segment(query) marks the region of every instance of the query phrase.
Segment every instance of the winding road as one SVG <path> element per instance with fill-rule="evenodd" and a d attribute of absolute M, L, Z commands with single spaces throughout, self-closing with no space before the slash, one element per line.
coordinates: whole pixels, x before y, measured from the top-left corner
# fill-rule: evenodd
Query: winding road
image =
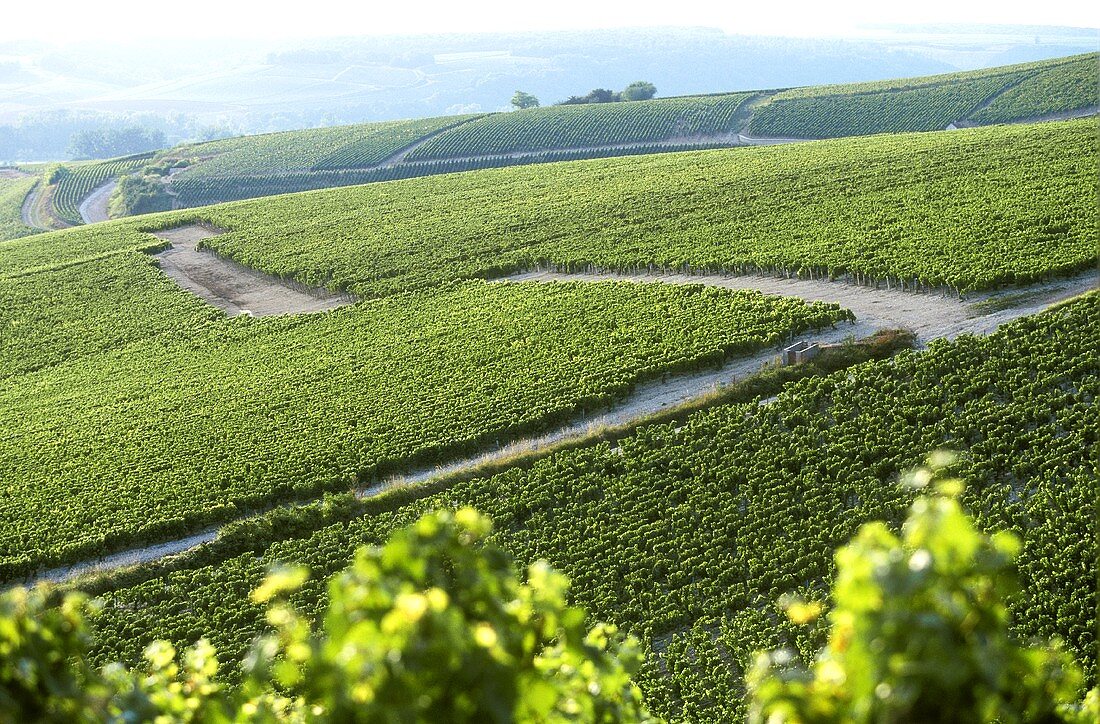
<path fill-rule="evenodd" d="M 103 184 L 92 191 L 79 205 L 79 211 L 82 221 L 87 224 L 109 220 L 108 205 L 111 196 L 118 184 L 118 180 L 114 179 Z"/>
<path fill-rule="evenodd" d="M 1009 321 L 1041 311 L 1060 302 L 1098 288 L 1100 276 L 1095 270 L 1056 282 L 977 295 L 965 302 L 950 296 L 861 287 L 841 282 L 742 276 L 659 274 L 626 275 L 610 273 L 566 274 L 549 271 L 537 271 L 511 276 L 496 283 L 581 281 L 592 282 L 623 280 L 639 283 L 699 284 L 730 289 L 752 289 L 767 293 L 798 297 L 804 300 L 836 302 L 855 313 L 857 321 L 815 331 L 784 341 L 784 345 L 798 341 L 837 342 L 851 336 L 864 337 L 881 328 L 905 328 L 915 332 L 921 345 L 940 338 L 950 339 L 965 333 L 986 335 Z M 420 468 L 357 491 L 359 497 L 368 497 L 395 486 L 418 484 L 441 474 L 473 470 L 486 463 L 505 460 L 518 453 L 547 450 L 566 442 L 581 440 L 603 427 L 627 424 L 651 414 L 699 398 L 721 386 L 754 373 L 777 358 L 778 347 L 730 360 L 719 369 L 671 376 L 666 380 L 638 385 L 632 393 L 604 413 L 580 419 L 544 435 L 520 438 L 445 465 Z M 44 581 L 63 582 L 87 573 L 143 564 L 186 552 L 217 538 L 218 529 L 210 528 L 186 537 L 122 551 L 99 559 L 45 570 L 29 579 L 29 583 Z M 1004 309 L 982 312 L 1003 305 Z"/>
<path fill-rule="evenodd" d="M 40 181 L 30 190 L 24 199 L 21 208 L 21 220 L 24 226 L 34 229 L 45 230 L 49 230 L 49 226 L 41 217 L 40 210 L 39 197 L 42 191 L 42 184 Z"/>

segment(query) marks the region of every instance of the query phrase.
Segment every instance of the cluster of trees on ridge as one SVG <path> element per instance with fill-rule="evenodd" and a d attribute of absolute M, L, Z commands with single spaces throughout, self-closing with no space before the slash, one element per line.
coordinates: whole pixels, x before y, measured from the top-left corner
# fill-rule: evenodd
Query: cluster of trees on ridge
<path fill-rule="evenodd" d="M 622 90 L 618 92 L 603 88 L 594 89 L 584 96 L 572 96 L 556 105 L 568 105 L 591 104 L 625 101 L 637 101 L 653 99 L 657 90 L 654 84 L 646 81 L 635 81 Z M 518 89 L 510 102 L 517 110 L 540 107 L 540 102 L 537 97 Z"/>
<path fill-rule="evenodd" d="M 81 130 L 73 134 L 70 145 L 69 154 L 73 160 L 100 159 L 127 156 L 163 148 L 168 145 L 165 133 L 161 130 L 144 128 L 137 126 L 128 126 L 120 128 L 105 127 Z"/>

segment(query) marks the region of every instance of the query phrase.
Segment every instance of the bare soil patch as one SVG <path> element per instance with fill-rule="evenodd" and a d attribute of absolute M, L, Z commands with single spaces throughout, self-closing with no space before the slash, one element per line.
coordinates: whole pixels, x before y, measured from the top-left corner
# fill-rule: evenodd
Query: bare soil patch
<path fill-rule="evenodd" d="M 258 317 L 318 312 L 334 309 L 355 302 L 351 296 L 282 280 L 276 277 L 254 270 L 205 250 L 197 249 L 199 240 L 223 234 L 224 230 L 197 224 L 192 224 L 151 233 L 157 237 L 170 242 L 170 248 L 154 254 L 162 271 L 184 288 L 232 316 L 245 314 Z"/>
<path fill-rule="evenodd" d="M 849 331 L 859 337 L 869 336 L 879 329 L 897 328 L 913 331 L 921 344 L 940 338 L 952 339 L 963 333 L 986 334 L 1012 319 L 1035 313 L 1055 303 L 1097 288 L 1100 283 L 1100 274 L 1094 271 L 1054 282 L 975 295 L 967 302 L 934 292 L 918 293 L 896 289 L 888 290 L 859 286 L 842 281 L 813 280 L 747 276 L 697 275 L 666 273 L 619 274 L 611 272 L 573 274 L 548 271 L 536 271 L 508 277 L 506 281 L 534 281 L 538 282 L 623 280 L 642 283 L 699 284 L 737 290 L 748 289 L 770 294 L 798 297 L 806 301 L 834 302 L 854 313 L 858 321 Z M 1000 307 L 995 300 L 1016 295 L 1022 303 Z"/>

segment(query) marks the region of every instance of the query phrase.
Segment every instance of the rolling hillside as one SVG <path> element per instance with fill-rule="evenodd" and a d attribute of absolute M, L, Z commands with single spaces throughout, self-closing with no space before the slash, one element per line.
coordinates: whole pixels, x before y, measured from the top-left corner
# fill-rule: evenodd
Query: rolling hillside
<path fill-rule="evenodd" d="M 498 520 L 496 539 L 523 562 L 544 558 L 571 575 L 579 602 L 642 639 L 648 659 L 638 679 L 654 711 L 672 719 L 729 720 L 743 715 L 743 672 L 755 650 L 789 644 L 803 652 L 820 643 L 820 630 L 795 630 L 775 606 L 783 593 L 820 594 L 831 579 L 833 549 L 867 519 L 898 521 L 913 493 L 895 485 L 898 475 L 939 445 L 960 449 L 970 487 L 964 499 L 986 529 L 1009 527 L 1023 536 L 1024 595 L 1015 603 L 1021 634 L 1061 637 L 1086 670 L 1095 671 L 1094 431 L 1088 415 L 1100 385 L 1097 294 L 1084 295 L 1043 314 L 1023 317 L 1028 300 L 1062 299 L 1093 285 L 1098 243 L 1095 221 L 1095 123 L 1080 120 L 574 162 L 436 176 L 190 209 L 69 229 L 0 244 L 0 425 L 6 440 L 0 451 L 0 580 L 16 581 L 47 568 L 224 528 L 215 544 L 181 558 L 76 584 L 106 597 L 96 625 L 97 656 L 136 661 L 150 637 L 185 643 L 208 634 L 229 663 L 265 623 L 247 593 L 271 562 L 304 561 L 317 575 L 295 601 L 318 611 L 325 575 L 345 565 L 355 545 L 377 541 L 427 508 L 475 505 Z M 928 348 L 812 372 L 764 372 L 733 400 L 702 387 L 670 424 L 633 416 L 611 445 L 589 435 L 526 459 L 495 458 L 495 470 L 431 479 L 434 467 L 586 421 L 637 393 L 735 366 L 744 379 L 793 338 L 841 341 L 862 319 L 841 305 L 701 284 L 662 284 L 648 274 L 669 271 L 810 283 L 830 298 L 856 287 L 905 315 L 950 308 L 977 333 L 1023 315 L 991 336 L 920 339 Z M 351 294 L 350 304 L 331 311 L 265 318 L 227 315 L 164 274 L 164 250 L 184 251 L 252 284 Z M 530 269 L 621 272 L 633 281 L 546 283 L 512 276 Z M 379 494 L 389 474 L 420 469 L 429 482 Z M 190 249 L 164 232 L 196 224 Z M 323 163 L 324 154 L 288 155 L 285 164 Z M 474 129 L 475 118 L 437 136 Z"/>
<path fill-rule="evenodd" d="M 964 500 L 988 530 L 1012 529 L 1023 537 L 1024 594 L 1014 605 L 1019 635 L 1062 638 L 1086 671 L 1096 672 L 1096 553 L 1094 469 L 1089 458 L 1088 401 L 1100 392 L 1099 296 L 1093 294 L 1054 313 L 1025 320 L 988 339 L 968 338 L 826 378 L 792 385 L 769 405 L 726 404 L 674 424 L 645 426 L 613 447 L 604 444 L 555 455 L 531 466 L 451 485 L 442 490 L 411 491 L 358 504 L 333 500 L 298 519 L 282 515 L 237 532 L 238 550 L 219 562 L 197 561 L 105 584 L 108 615 L 97 620 L 100 658 L 137 660 L 144 641 L 157 637 L 185 643 L 203 631 L 231 660 L 242 657 L 254 633 L 265 629 L 262 607 L 246 598 L 273 561 L 303 562 L 314 571 L 313 581 L 291 600 L 312 613 L 323 607 L 325 576 L 344 568 L 357 545 L 377 544 L 427 510 L 472 506 L 494 517 L 496 540 L 525 563 L 544 558 L 571 576 L 577 600 L 598 620 L 611 621 L 645 640 L 648 664 L 638 679 L 654 711 L 673 720 L 732 721 L 744 719 L 743 677 L 758 650 L 787 646 L 803 653 L 821 645 L 823 630 L 792 625 L 776 602 L 790 592 L 818 601 L 834 571 L 832 551 L 869 519 L 899 523 L 914 494 L 896 484 L 900 474 L 921 461 L 921 452 L 947 443 L 963 452 L 969 487 Z"/>
<path fill-rule="evenodd" d="M 977 71 L 895 81 L 792 89 L 775 94 L 755 108 L 748 130 L 755 135 L 803 138 L 824 138 L 896 132 L 941 130 L 947 127 L 1040 120 L 1044 117 L 1067 113 L 1096 113 L 1100 100 L 1095 80 L 1100 69 L 1100 57 L 1095 53 L 1068 58 Z"/>
<path fill-rule="evenodd" d="M 143 175 L 161 197 L 158 208 L 189 208 L 256 197 L 488 168 L 593 158 L 626 156 L 848 136 L 915 131 L 1064 118 L 1095 113 L 1100 104 L 1095 78 L 1100 69 L 1100 56 L 1093 54 L 961 73 L 868 83 L 573 106 L 553 106 L 516 112 L 430 118 L 249 136 L 170 148 L 139 164 L 134 158 L 62 166 L 46 207 L 52 228 L 83 223 L 79 206 L 95 188 L 125 172 Z"/>

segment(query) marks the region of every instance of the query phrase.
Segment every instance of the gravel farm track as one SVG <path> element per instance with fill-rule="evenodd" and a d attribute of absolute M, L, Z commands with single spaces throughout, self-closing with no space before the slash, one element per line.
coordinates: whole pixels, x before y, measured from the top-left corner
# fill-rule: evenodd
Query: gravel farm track
<path fill-rule="evenodd" d="M 292 284 L 197 248 L 197 241 L 219 235 L 221 230 L 199 225 L 188 225 L 152 233 L 156 237 L 169 242 L 171 246 L 155 255 L 161 270 L 184 288 L 233 317 L 243 314 L 258 317 L 317 312 L 332 309 L 352 303 L 352 297 L 298 284 Z"/>
<path fill-rule="evenodd" d="M 42 211 L 40 201 L 40 196 L 42 192 L 42 181 L 33 186 L 24 199 L 21 208 L 21 220 L 23 225 L 31 229 L 44 230 L 50 230 L 49 221 L 42 218 Z"/>
<path fill-rule="evenodd" d="M 111 180 L 94 189 L 79 205 L 79 214 L 85 225 L 109 220 L 108 205 L 111 196 L 118 184 L 118 180 Z"/>
<path fill-rule="evenodd" d="M 496 283 L 580 281 L 593 283 L 615 280 L 643 283 L 700 284 L 728 289 L 749 289 L 815 301 L 835 302 L 855 313 L 856 321 L 816 330 L 785 340 L 782 345 L 730 360 L 718 369 L 669 376 L 665 379 L 638 385 L 629 395 L 602 413 L 583 417 L 543 435 L 518 438 L 445 465 L 412 470 L 356 492 L 364 498 L 392 487 L 417 484 L 440 475 L 472 470 L 484 464 L 507 460 L 518 453 L 548 451 L 561 444 L 582 440 L 602 428 L 628 424 L 653 413 L 687 403 L 774 363 L 781 347 L 799 341 L 835 343 L 854 337 L 863 338 L 880 329 L 908 329 L 916 334 L 918 347 L 936 339 L 951 339 L 961 334 L 988 334 L 1009 321 L 1040 312 L 1063 301 L 1098 288 L 1100 275 L 1095 269 L 1076 276 L 1042 284 L 971 295 L 967 300 L 934 292 L 919 293 L 859 286 L 837 281 L 713 275 L 699 276 L 669 273 L 623 275 L 611 273 L 568 274 L 537 270 L 501 279 Z M 217 538 L 218 528 L 209 528 L 186 537 L 123 551 L 98 559 L 42 571 L 26 582 L 73 580 L 80 575 L 146 563 L 189 551 Z M 218 232 L 196 231 L 194 226 L 165 232 L 180 238 L 208 236 Z M 216 264 L 237 265 L 212 255 L 205 255 Z"/>

